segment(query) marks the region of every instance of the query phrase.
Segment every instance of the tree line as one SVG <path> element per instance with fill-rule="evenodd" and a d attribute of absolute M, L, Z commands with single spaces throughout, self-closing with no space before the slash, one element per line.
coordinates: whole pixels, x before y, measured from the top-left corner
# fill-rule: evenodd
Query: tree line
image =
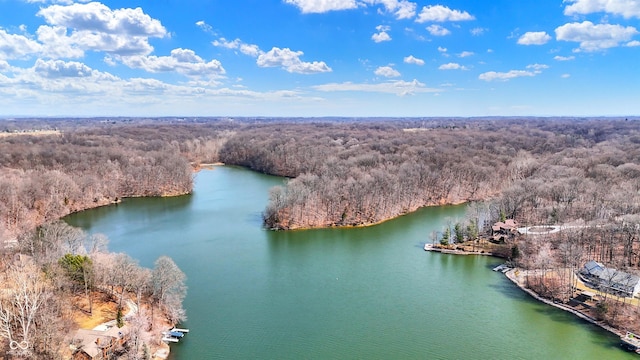
<path fill-rule="evenodd" d="M 515 219 L 522 225 L 575 224 L 589 230 L 566 232 L 543 241 L 523 237 L 513 244 L 520 265 L 534 270 L 551 267 L 577 269 L 583 261 L 594 259 L 622 269 L 636 270 L 640 262 L 640 130 L 637 119 L 502 118 L 454 119 L 376 119 L 365 121 L 338 119 L 116 119 L 43 121 L 35 119 L 1 123 L 7 134 L 25 128 L 59 129 L 60 134 L 47 136 L 27 133 L 0 137 L 0 239 L 16 238 L 21 249 L 48 258 L 45 244 L 33 242 L 33 230 L 66 214 L 132 196 L 157 196 L 189 193 L 193 187 L 192 170 L 202 163 L 222 162 L 288 178 L 286 184 L 271 190 L 269 203 L 264 212 L 265 226 L 274 229 L 371 225 L 426 206 L 474 201 L 482 204 L 483 215 L 473 215 L 478 229 L 465 229 L 473 233 L 503 217 Z M 58 264 L 79 278 L 85 259 L 73 257 Z M 570 289 L 569 275 L 559 279 L 556 288 Z M 72 291 L 81 291 L 89 285 L 76 282 Z M 48 261 L 58 262 L 65 254 L 55 253 Z M 90 258 L 92 266 L 98 266 L 100 259 Z M 450 242 L 461 236 L 452 231 Z M 120 290 L 127 286 L 113 285 Z"/>
<path fill-rule="evenodd" d="M 161 314 L 171 325 L 187 319 L 182 303 L 186 294 L 185 275 L 170 258 L 165 256 L 158 258 L 153 269 L 147 269 L 139 266 L 137 261 L 125 254 L 107 252 L 107 238 L 99 234 L 89 236 L 80 229 L 72 227 L 61 220 L 43 225 L 20 245 L 16 255 L 6 254 L 0 257 L 0 282 L 2 286 L 0 298 L 0 339 L 4 338 L 6 347 L 4 353 L 20 358 L 40 358 L 59 359 L 67 337 L 75 327 L 73 314 L 79 310 L 89 315 L 93 314 L 93 304 L 96 297 L 108 297 L 117 303 L 117 327 L 124 326 L 125 299 L 134 298 L 137 310 L 127 321 L 130 338 L 126 347 L 119 350 L 130 359 L 142 359 L 143 349 L 151 346 L 149 339 L 160 341 L 159 329 L 154 329 L 153 311 Z M 151 337 L 142 335 L 150 332 L 154 333 Z M 78 302 L 77 297 L 85 300 Z"/>

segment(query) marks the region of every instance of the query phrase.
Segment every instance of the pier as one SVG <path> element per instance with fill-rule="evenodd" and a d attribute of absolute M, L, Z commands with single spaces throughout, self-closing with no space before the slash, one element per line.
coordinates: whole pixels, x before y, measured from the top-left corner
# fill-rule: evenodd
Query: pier
<path fill-rule="evenodd" d="M 634 333 L 628 332 L 627 331 L 626 335 L 621 337 L 621 342 L 623 347 L 628 350 L 633 352 L 640 353 L 640 337 Z"/>
<path fill-rule="evenodd" d="M 162 332 L 162 341 L 167 342 L 178 343 L 180 339 L 182 339 L 183 338 L 185 334 L 189 332 L 189 329 L 183 329 L 175 328 L 175 327 L 166 332 Z"/>

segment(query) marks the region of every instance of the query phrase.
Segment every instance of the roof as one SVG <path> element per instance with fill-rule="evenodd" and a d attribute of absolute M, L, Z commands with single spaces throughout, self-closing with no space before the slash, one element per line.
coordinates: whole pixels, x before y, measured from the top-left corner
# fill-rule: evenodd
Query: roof
<path fill-rule="evenodd" d="M 105 347 L 111 346 L 113 341 L 123 337 L 129 332 L 126 326 L 122 328 L 118 328 L 114 326 L 105 331 L 95 330 L 79 329 L 76 333 L 73 338 L 76 345 L 76 349 L 84 352 L 92 358 L 96 358 L 101 353 L 101 349 Z"/>
<path fill-rule="evenodd" d="M 588 274 L 593 276 L 597 276 L 599 277 L 601 273 L 605 268 L 603 265 L 593 260 L 591 260 L 584 265 L 584 268 Z"/>
<path fill-rule="evenodd" d="M 600 279 L 609 283 L 613 285 L 620 285 L 626 287 L 635 287 L 640 280 L 638 276 L 614 269 L 609 268 L 605 268 L 600 275 Z"/>
<path fill-rule="evenodd" d="M 499 221 L 495 223 L 492 227 L 493 231 L 498 231 L 503 230 L 510 231 L 517 228 L 517 224 L 515 220 L 513 219 L 507 219 L 503 222 Z"/>

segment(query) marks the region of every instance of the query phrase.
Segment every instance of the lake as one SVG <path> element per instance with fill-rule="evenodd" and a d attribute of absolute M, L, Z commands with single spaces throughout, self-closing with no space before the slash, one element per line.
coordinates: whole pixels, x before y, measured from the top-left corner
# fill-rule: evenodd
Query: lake
<path fill-rule="evenodd" d="M 581 359 L 629 359 L 637 357 L 620 349 L 618 338 L 563 311 L 534 301 L 499 273 L 490 270 L 502 260 L 488 257 L 446 255 L 422 251 L 431 231 L 441 231 L 446 222 L 464 218 L 465 205 L 427 208 L 372 227 L 276 232 L 263 229 L 261 214 L 267 202 L 270 187 L 284 183 L 282 178 L 267 176 L 239 168 L 224 166 L 197 173 L 193 195 L 170 198 L 144 198 L 128 199 L 117 205 L 90 210 L 68 216 L 66 221 L 91 233 L 104 233 L 110 238 L 110 251 L 127 253 L 150 269 L 158 256 L 169 255 L 187 275 L 188 294 L 184 303 L 189 319 L 183 326 L 192 330 L 180 343 L 171 345 L 173 359 Z"/>

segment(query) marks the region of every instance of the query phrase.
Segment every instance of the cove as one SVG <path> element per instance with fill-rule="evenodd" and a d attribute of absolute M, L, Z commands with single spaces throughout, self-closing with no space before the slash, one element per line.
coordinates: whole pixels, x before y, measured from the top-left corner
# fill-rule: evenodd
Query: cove
<path fill-rule="evenodd" d="M 487 257 L 456 256 L 424 252 L 422 246 L 432 231 L 440 231 L 445 223 L 464 217 L 465 206 L 431 207 L 372 227 L 275 232 L 262 228 L 261 217 L 271 186 L 282 184 L 284 180 L 233 167 L 225 166 L 198 173 L 193 195 L 171 198 L 148 198 L 128 199 L 118 205 L 89 210 L 66 217 L 66 221 L 91 233 L 104 233 L 110 238 L 110 251 L 127 253 L 149 268 L 160 255 L 169 255 L 187 275 L 188 294 L 184 303 L 189 319 L 184 325 L 192 331 L 181 343 L 172 345 L 172 359 L 421 359 L 630 359 L 636 356 L 621 350 L 616 337 L 567 313 L 534 301 L 500 274 L 490 270 L 501 260 Z"/>

